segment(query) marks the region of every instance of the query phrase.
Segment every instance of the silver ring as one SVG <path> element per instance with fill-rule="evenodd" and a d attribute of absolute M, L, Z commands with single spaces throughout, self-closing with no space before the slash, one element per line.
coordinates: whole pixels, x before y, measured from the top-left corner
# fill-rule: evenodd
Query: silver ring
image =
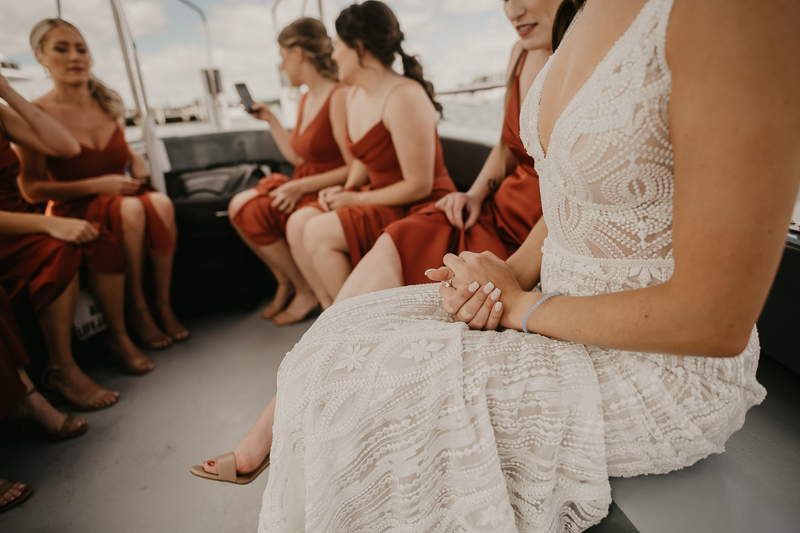
<path fill-rule="evenodd" d="M 443 282 L 442 283 L 444 287 L 449 288 L 452 286 L 452 283 L 455 277 L 456 277 L 455 275 L 450 278 L 450 279 Z"/>

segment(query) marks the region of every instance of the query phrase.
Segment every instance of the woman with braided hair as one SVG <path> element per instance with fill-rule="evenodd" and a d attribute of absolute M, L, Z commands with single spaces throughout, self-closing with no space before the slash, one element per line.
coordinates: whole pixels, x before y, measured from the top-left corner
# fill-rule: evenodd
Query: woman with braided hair
<path fill-rule="evenodd" d="M 416 57 L 406 54 L 402 46 L 404 35 L 393 12 L 382 2 L 370 0 L 347 8 L 337 17 L 334 59 L 339 67 L 340 79 L 352 86 L 347 93 L 347 144 L 354 158 L 346 184 L 320 190 L 319 204 L 298 210 L 289 220 L 287 232 L 302 231 L 303 247 L 292 248 L 298 265 L 315 292 L 323 308 L 330 306 L 352 269 L 370 249 L 386 226 L 415 212 L 429 202 L 437 200 L 456 190 L 444 165 L 437 129 L 437 113 L 443 109 L 435 99 L 432 84 L 423 77 L 423 69 Z M 402 60 L 403 75 L 393 71 L 392 66 L 398 56 Z"/>

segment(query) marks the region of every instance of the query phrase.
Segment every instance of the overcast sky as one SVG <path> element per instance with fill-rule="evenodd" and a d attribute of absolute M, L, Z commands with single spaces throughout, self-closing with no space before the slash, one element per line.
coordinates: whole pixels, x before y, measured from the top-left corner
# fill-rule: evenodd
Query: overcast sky
<path fill-rule="evenodd" d="M 478 76 L 504 72 L 516 34 L 504 15 L 502 2 L 498 0 L 385 0 L 398 16 L 406 38 L 406 51 L 420 55 L 427 76 L 440 91 L 453 88 Z M 199 70 L 206 66 L 206 53 L 199 16 L 176 0 L 121 0 L 135 35 L 150 105 L 155 106 L 187 104 L 202 94 Z M 230 100 L 238 100 L 233 89 L 233 82 L 246 81 L 255 98 L 261 100 L 275 98 L 279 93 L 278 70 L 279 57 L 272 14 L 273 0 L 193 0 L 205 10 L 210 23 L 215 66 L 221 68 L 223 83 Z M 61 0 L 63 17 L 77 25 L 85 35 L 95 62 L 93 73 L 122 94 L 129 108 L 133 105 L 108 0 Z M 48 91 L 51 84 L 29 50 L 29 31 L 40 19 L 56 15 L 56 0 L 0 0 L 0 52 L 21 65 L 33 80 L 17 84 L 29 98 Z M 317 0 L 281 0 L 278 11 L 278 26 L 282 27 L 301 16 L 302 3 L 308 3 L 306 16 L 318 16 Z M 324 20 L 330 32 L 338 12 L 352 2 L 345 0 L 323 0 Z"/>

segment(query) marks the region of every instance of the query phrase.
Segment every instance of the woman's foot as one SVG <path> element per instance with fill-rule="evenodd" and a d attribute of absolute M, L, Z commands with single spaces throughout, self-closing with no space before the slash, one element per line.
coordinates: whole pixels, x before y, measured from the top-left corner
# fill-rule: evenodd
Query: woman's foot
<path fill-rule="evenodd" d="M 278 313 L 285 308 L 287 304 L 294 294 L 294 288 L 291 283 L 279 283 L 273 300 L 265 309 L 262 314 L 262 318 L 269 320 L 273 318 Z"/>
<path fill-rule="evenodd" d="M 305 320 L 311 313 L 318 309 L 319 302 L 313 292 L 309 291 L 299 292 L 293 299 L 289 306 L 283 311 L 277 314 L 273 318 L 273 322 L 278 325 L 287 325 Z"/>
<path fill-rule="evenodd" d="M 130 310 L 129 317 L 133 328 L 143 346 L 147 349 L 161 349 L 169 347 L 172 343 L 172 338 L 160 330 L 156 324 L 148 308 L 144 307 Z"/>
<path fill-rule="evenodd" d="M 234 450 L 234 453 L 237 474 L 242 475 L 248 474 L 256 470 L 262 464 L 269 453 L 269 447 L 257 446 L 246 446 L 247 438 Z M 203 469 L 207 472 L 213 474 L 218 475 L 219 471 L 215 460 L 210 460 L 203 463 Z"/>
<path fill-rule="evenodd" d="M 43 386 L 58 393 L 81 410 L 89 410 L 105 408 L 117 402 L 120 393 L 101 387 L 85 374 L 74 361 L 58 365 L 47 364 L 42 380 Z"/>
<path fill-rule="evenodd" d="M 15 404 L 9 415 L 13 420 L 32 421 L 42 428 L 49 437 L 71 436 L 76 436 L 84 431 L 87 426 L 85 419 L 75 417 L 64 427 L 70 416 L 55 409 L 38 391 L 33 390 Z"/>
<path fill-rule="evenodd" d="M 22 483 L 12 483 L 0 478 L 0 487 L 3 487 L 3 491 L 0 495 L 0 512 L 1 512 L 21 502 L 29 496 L 31 491 L 27 485 Z"/>
<path fill-rule="evenodd" d="M 172 341 L 180 342 L 188 339 L 191 333 L 180 322 L 174 313 L 172 309 L 169 301 L 162 301 L 155 304 L 155 311 L 165 331 Z"/>
<path fill-rule="evenodd" d="M 104 342 L 107 348 L 121 360 L 125 369 L 129 374 L 140 375 L 150 372 L 154 366 L 151 360 L 137 348 L 126 333 L 122 332 L 109 332 L 105 337 Z"/>

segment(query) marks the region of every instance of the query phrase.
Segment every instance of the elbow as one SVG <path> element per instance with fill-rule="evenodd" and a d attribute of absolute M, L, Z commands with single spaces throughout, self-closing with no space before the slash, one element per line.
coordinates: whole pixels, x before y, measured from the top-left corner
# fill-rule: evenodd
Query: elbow
<path fill-rule="evenodd" d="M 414 188 L 410 201 L 407 203 L 415 203 L 426 199 L 432 194 L 433 190 L 433 183 L 432 182 L 422 185 L 418 186 Z"/>
<path fill-rule="evenodd" d="M 75 139 L 73 143 L 72 141 L 67 148 L 66 146 L 64 150 L 56 154 L 56 157 L 67 159 L 71 159 L 78 156 L 81 152 L 81 146 Z"/>
<path fill-rule="evenodd" d="M 30 203 L 43 203 L 48 201 L 50 199 L 43 195 L 35 184 L 26 184 L 24 179 L 21 176 L 18 180 L 19 191 L 25 200 Z"/>
<path fill-rule="evenodd" d="M 702 332 L 698 332 L 697 340 L 691 352 L 694 355 L 717 358 L 728 358 L 738 356 L 747 348 L 750 338 L 752 330 L 752 325 L 740 324 L 734 325 L 729 323 L 724 325 L 705 327 Z"/>

